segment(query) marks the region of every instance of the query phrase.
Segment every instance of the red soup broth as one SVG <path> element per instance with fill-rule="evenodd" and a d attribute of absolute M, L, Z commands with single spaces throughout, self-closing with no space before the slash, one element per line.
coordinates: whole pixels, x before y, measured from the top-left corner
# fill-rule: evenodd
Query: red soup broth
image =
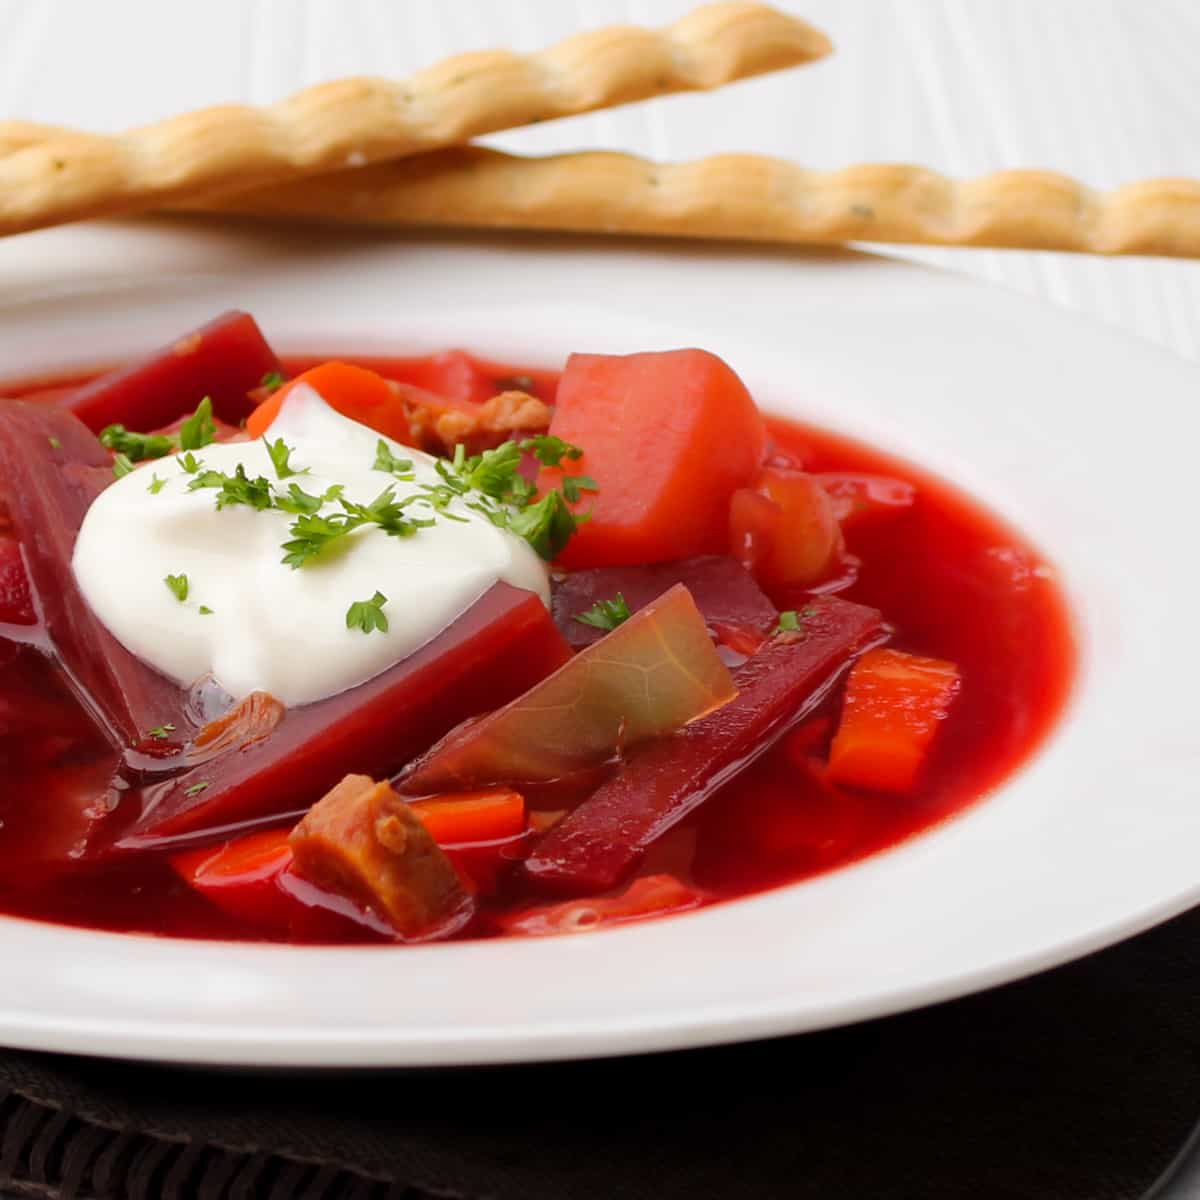
<path fill-rule="evenodd" d="M 1026 761 L 1050 730 L 1067 699 L 1076 656 L 1067 608 L 1044 559 L 1005 523 L 947 484 L 885 453 L 802 423 L 769 417 L 772 460 L 819 473 L 867 474 L 902 481 L 916 489 L 912 503 L 883 514 L 868 512 L 846 522 L 846 539 L 854 570 L 836 585 L 840 597 L 879 608 L 893 631 L 892 647 L 957 663 L 963 684 L 913 793 L 898 797 L 830 784 L 823 764 L 839 715 L 840 692 L 650 849 L 642 873 L 668 871 L 701 890 L 710 904 L 797 882 L 887 848 L 947 819 L 985 796 Z M 258 935 L 184 885 L 162 856 L 149 853 L 105 865 L 71 863 L 69 846 L 84 825 L 82 814 L 113 765 L 112 756 L 39 656 L 0 645 L 0 912 L 58 923 L 164 936 L 258 940 Z M 495 387 L 519 387 L 552 401 L 558 373 L 541 368 L 516 368 L 453 353 L 422 358 L 352 358 L 393 378 L 471 398 Z M 542 903 L 546 897 L 509 888 L 493 901 L 497 908 Z M 71 380 L 40 380 L 25 393 L 54 403 Z M 326 359 L 306 355 L 287 360 L 293 373 Z M 773 595 L 779 607 L 802 607 L 804 596 Z M 488 936 L 488 922 L 477 922 L 461 936 Z M 343 921 L 336 939 L 353 941 L 358 935 Z M 298 808 L 320 797 L 298 798 Z M 331 940 L 317 931 L 309 940 Z"/>

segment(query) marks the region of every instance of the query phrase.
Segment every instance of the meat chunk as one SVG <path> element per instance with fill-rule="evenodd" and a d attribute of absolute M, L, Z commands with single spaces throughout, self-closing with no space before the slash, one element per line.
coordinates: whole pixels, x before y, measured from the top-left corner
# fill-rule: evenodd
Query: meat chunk
<path fill-rule="evenodd" d="M 464 445 L 468 454 L 475 454 L 494 447 L 507 440 L 545 433 L 549 426 L 552 410 L 545 402 L 525 392 L 513 390 L 503 392 L 479 404 L 468 401 L 446 399 L 413 387 L 395 385 L 406 407 L 413 445 L 435 454 L 451 455 L 458 444 Z"/>
<path fill-rule="evenodd" d="M 377 783 L 367 776 L 348 775 L 309 811 L 288 839 L 293 855 L 293 871 L 318 887 L 350 898 L 390 925 L 401 940 L 414 941 L 449 936 L 469 920 L 474 907 L 453 866 L 407 803 L 385 782 Z"/>

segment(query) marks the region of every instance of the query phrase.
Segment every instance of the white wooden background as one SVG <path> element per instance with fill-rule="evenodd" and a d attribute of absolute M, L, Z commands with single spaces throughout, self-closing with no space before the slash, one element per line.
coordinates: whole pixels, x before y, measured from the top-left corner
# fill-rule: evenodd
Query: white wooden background
<path fill-rule="evenodd" d="M 521 151 L 608 146 L 672 159 L 728 149 L 777 153 L 823 168 L 865 160 L 906 160 L 962 175 L 1015 165 L 1059 168 L 1101 187 L 1159 174 L 1200 176 L 1200 0 L 781 0 L 831 33 L 837 54 L 815 67 L 749 82 L 718 94 L 668 98 L 634 108 L 556 123 L 493 139 Z M 664 24 L 690 8 L 689 0 L 0 0 L 0 115 L 110 129 L 147 121 L 185 108 L 234 99 L 269 101 L 308 83 L 350 72 L 401 74 L 454 51 L 501 45 L 532 49 L 588 26 L 620 21 Z M 1200 359 L 1200 262 L 1118 261 L 975 250 L 912 252 L 919 257 L 1076 308 Z M 8 300 L 52 269 L 60 283 L 65 261 L 83 244 L 33 235 L 0 254 L 0 297 Z"/>

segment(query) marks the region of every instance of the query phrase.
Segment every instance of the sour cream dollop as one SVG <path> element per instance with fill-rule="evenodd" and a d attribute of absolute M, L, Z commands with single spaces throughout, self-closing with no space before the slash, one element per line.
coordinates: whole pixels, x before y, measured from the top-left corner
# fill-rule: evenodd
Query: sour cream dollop
<path fill-rule="evenodd" d="M 455 499 L 443 516 L 411 537 L 394 537 L 371 525 L 347 534 L 338 550 L 295 569 L 281 562 L 295 514 L 238 505 L 216 511 L 214 489 L 187 490 L 193 478 L 170 456 L 124 476 L 102 492 L 85 515 L 72 564 L 83 595 L 101 621 L 127 649 L 184 687 L 209 673 L 235 700 L 261 689 L 292 707 L 320 700 L 366 681 L 430 641 L 499 579 L 549 599 L 548 569 L 528 544 Z M 268 436 L 292 448 L 290 467 L 308 472 L 280 480 L 263 441 L 210 445 L 194 453 L 204 467 L 232 475 L 240 463 L 250 479 L 263 476 L 282 492 L 293 482 L 313 496 L 341 484 L 347 500 L 368 505 L 393 481 L 398 499 L 440 480 L 432 456 L 389 442 L 393 455 L 413 462 L 414 482 L 400 482 L 373 467 L 380 434 L 337 413 L 310 386 L 293 387 Z M 352 603 L 372 600 L 377 592 L 386 596 L 387 632 L 347 628 L 347 614 Z M 187 599 L 181 601 L 165 581 L 167 576 L 187 576 Z M 407 512 L 423 518 L 434 514 L 418 505 Z M 156 491 L 149 490 L 154 476 L 166 482 Z M 322 513 L 341 511 L 333 502 Z"/>

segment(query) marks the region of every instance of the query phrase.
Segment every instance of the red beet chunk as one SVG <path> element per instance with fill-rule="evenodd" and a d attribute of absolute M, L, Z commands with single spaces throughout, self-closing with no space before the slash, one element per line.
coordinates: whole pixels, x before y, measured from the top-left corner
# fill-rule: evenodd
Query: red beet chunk
<path fill-rule="evenodd" d="M 117 844 L 122 849 L 156 848 L 175 836 L 296 810 L 311 804 L 351 772 L 385 778 L 465 719 L 514 699 L 565 662 L 571 655 L 537 595 L 498 582 L 464 614 L 424 647 L 366 683 L 334 697 L 289 711 L 273 733 L 252 745 L 239 748 L 164 781 L 143 784 L 124 797 L 121 807 L 140 803 L 141 811 Z"/>
<path fill-rule="evenodd" d="M 22 547 L 30 586 L 44 620 L 44 629 L 34 629 L 32 639 L 54 652 L 78 697 L 101 723 L 109 739 L 119 747 L 136 744 L 149 729 L 171 721 L 182 732 L 190 728 L 183 712 L 185 694 L 174 684 L 127 651 L 98 621 L 77 586 L 71 565 L 75 539 L 90 502 L 112 481 L 110 456 L 77 417 L 64 410 L 30 402 L 0 401 L 0 477 L 4 480 L 13 532 Z"/>
<path fill-rule="evenodd" d="M 547 834 L 523 866 L 530 879 L 558 890 L 577 892 L 602 891 L 616 885 L 631 871 L 649 845 L 762 753 L 787 729 L 810 714 L 857 653 L 884 638 L 880 612 L 825 596 L 811 601 L 801 637 L 783 635 L 774 639 L 733 673 L 740 695 L 709 716 L 639 752 L 602 787 Z"/>
<path fill-rule="evenodd" d="M 0 623 L 9 623 L 32 626 L 36 620 L 29 584 L 22 558 L 19 544 L 14 538 L 0 535 Z"/>
<path fill-rule="evenodd" d="M 215 416 L 235 426 L 253 409 L 247 393 L 259 386 L 266 374 L 280 371 L 279 363 L 251 315 L 233 310 L 155 352 L 147 358 L 105 374 L 75 391 L 64 403 L 95 433 L 112 423 L 120 423 L 133 430 L 148 431 L 165 427 L 185 413 L 190 413 L 205 396 L 211 397 Z"/>
<path fill-rule="evenodd" d="M 574 619 L 602 600 L 611 600 L 620 592 L 632 614 L 643 608 L 680 582 L 687 588 L 709 627 L 744 627 L 764 633 L 775 626 L 779 613 L 745 568 L 731 557 L 710 555 L 642 566 L 604 567 L 572 572 L 556 584 L 551 605 L 556 624 L 571 645 L 577 650 L 599 639 L 604 631 Z"/>

